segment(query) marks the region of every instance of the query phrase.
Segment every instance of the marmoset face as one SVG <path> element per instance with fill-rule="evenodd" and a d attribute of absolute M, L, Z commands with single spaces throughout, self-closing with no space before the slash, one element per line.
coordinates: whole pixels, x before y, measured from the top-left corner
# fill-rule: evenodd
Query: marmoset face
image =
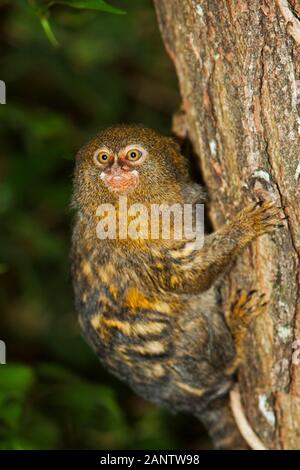
<path fill-rule="evenodd" d="M 122 195 L 129 195 L 132 201 L 142 203 L 180 202 L 182 190 L 188 180 L 188 172 L 185 158 L 181 155 L 179 147 L 173 139 L 161 135 L 150 129 L 137 126 L 124 126 L 120 125 L 103 130 L 87 143 L 79 152 L 76 158 L 76 163 L 74 183 L 73 206 L 85 208 L 92 212 L 99 203 L 114 202 Z"/>
<path fill-rule="evenodd" d="M 138 186 L 140 177 L 140 168 L 144 163 L 148 156 L 148 152 L 142 145 L 136 144 L 131 144 L 124 147 L 121 147 L 119 151 L 114 151 L 107 146 L 102 146 L 93 153 L 93 162 L 100 171 L 100 178 L 109 191 L 121 194 L 126 194 L 133 191 Z"/>

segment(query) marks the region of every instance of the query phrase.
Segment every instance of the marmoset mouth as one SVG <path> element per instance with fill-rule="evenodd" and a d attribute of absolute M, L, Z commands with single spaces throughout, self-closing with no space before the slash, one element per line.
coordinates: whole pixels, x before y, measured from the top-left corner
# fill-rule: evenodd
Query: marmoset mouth
<path fill-rule="evenodd" d="M 137 187 L 139 178 L 137 172 L 133 171 L 128 171 L 118 170 L 114 172 L 106 175 L 103 179 L 104 183 L 109 190 L 114 192 L 127 193 L 133 191 Z"/>

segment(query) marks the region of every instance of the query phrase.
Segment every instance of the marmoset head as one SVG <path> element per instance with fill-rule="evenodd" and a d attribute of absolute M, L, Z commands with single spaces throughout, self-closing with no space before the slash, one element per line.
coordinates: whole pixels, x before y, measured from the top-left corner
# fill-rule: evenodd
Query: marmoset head
<path fill-rule="evenodd" d="M 135 202 L 160 202 L 164 201 L 173 202 L 181 200 L 181 192 L 189 177 L 185 158 L 180 153 L 180 148 L 172 138 L 162 136 L 150 129 L 137 126 L 117 126 L 106 129 L 97 135 L 81 149 L 77 156 L 75 175 L 75 189 L 73 203 L 76 207 L 88 204 L 99 204 L 99 202 L 111 202 L 121 195 L 127 195 Z"/>

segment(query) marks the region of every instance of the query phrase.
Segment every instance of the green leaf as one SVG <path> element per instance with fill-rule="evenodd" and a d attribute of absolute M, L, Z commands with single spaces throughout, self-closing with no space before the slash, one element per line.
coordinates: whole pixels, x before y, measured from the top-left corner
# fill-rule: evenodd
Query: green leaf
<path fill-rule="evenodd" d="M 54 47 L 58 47 L 59 45 L 59 43 L 54 34 L 50 24 L 47 18 L 42 16 L 40 18 L 41 24 L 43 28 L 46 35 L 50 42 Z"/>
<path fill-rule="evenodd" d="M 73 8 L 84 9 L 88 9 L 102 11 L 111 13 L 116 14 L 126 14 L 126 12 L 122 10 L 112 6 L 108 4 L 103 0 L 55 0 L 51 1 L 50 6 L 54 5 L 55 4 L 60 4 L 67 5 Z"/>

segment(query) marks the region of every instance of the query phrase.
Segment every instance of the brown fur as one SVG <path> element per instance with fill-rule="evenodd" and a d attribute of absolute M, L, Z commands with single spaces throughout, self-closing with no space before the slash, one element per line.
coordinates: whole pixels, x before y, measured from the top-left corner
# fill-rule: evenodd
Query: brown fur
<path fill-rule="evenodd" d="M 278 209 L 269 203 L 252 204 L 218 231 L 206 237 L 204 247 L 200 250 L 186 251 L 184 242 L 166 241 L 97 240 L 95 211 L 99 204 L 108 202 L 117 206 L 117 195 L 109 191 L 99 177 L 99 170 L 93 163 L 93 153 L 101 146 L 105 145 L 115 152 L 129 144 L 143 145 L 150 156 L 141 167 L 139 185 L 128 197 L 128 203 L 186 203 L 205 202 L 204 191 L 190 179 L 187 164 L 178 147 L 172 140 L 143 127 L 121 126 L 107 129 L 91 140 L 78 154 L 75 171 L 73 205 L 77 211 L 73 234 L 72 250 L 73 278 L 76 304 L 84 334 L 105 366 L 145 398 L 176 411 L 185 410 L 201 418 L 214 438 L 216 446 L 222 448 L 247 448 L 236 428 L 228 408 L 227 395 L 234 381 L 233 374 L 242 352 L 239 332 L 244 332 L 249 320 L 243 320 L 249 311 L 242 301 L 233 308 L 232 336 L 224 318 L 220 304 L 217 282 L 240 251 L 255 238 L 274 229 L 278 221 Z M 237 318 L 242 318 L 243 328 L 237 326 Z"/>

